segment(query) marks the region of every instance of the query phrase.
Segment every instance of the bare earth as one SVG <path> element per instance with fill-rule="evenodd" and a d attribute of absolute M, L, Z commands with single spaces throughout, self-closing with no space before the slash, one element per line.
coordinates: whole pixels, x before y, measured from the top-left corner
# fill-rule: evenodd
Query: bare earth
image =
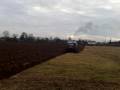
<path fill-rule="evenodd" d="M 77 54 L 69 53 L 66 54 L 55 58 L 50 60 L 49 61 L 36 66 L 26 70 L 16 75 L 15 75 L 8 79 L 2 80 L 0 82 L 0 90 L 120 90 L 120 47 L 86 47 L 84 51 L 80 53 Z"/>

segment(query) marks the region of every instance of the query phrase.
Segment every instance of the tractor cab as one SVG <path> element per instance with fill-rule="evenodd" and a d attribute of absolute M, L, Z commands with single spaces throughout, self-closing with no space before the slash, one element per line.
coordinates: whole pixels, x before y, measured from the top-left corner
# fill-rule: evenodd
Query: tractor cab
<path fill-rule="evenodd" d="M 67 46 L 66 51 L 69 52 L 79 52 L 79 45 L 77 41 L 73 40 L 68 40 L 67 42 Z"/>

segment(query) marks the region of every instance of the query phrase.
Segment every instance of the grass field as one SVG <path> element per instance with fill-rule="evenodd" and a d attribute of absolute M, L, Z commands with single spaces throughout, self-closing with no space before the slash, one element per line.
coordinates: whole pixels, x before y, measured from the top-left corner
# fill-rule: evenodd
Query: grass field
<path fill-rule="evenodd" d="M 20 73 L 8 79 L 0 81 L 0 90 L 45 90 L 120 90 L 120 47 L 103 47 L 98 46 L 96 47 L 86 47 L 85 50 L 80 53 L 76 54 L 72 53 L 68 53 L 64 55 L 57 57 L 46 62 L 31 68 Z"/>

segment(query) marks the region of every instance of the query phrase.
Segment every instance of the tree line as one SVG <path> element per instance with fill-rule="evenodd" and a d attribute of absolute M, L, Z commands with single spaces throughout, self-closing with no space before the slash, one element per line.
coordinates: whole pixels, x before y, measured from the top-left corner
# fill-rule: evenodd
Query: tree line
<path fill-rule="evenodd" d="M 12 34 L 11 36 L 9 31 L 4 31 L 2 34 L 1 38 L 0 36 L 0 41 L 9 41 L 13 42 L 11 41 L 16 42 L 51 42 L 49 41 L 54 42 L 52 41 L 57 42 L 63 42 L 66 40 L 63 40 L 57 37 L 53 38 L 53 37 L 46 38 L 48 37 L 42 38 L 44 37 L 37 37 L 32 34 L 29 34 L 25 32 L 22 32 L 20 35 L 16 34 Z"/>
<path fill-rule="evenodd" d="M 68 40 L 57 38 L 59 37 L 52 38 L 54 37 L 48 37 L 50 38 L 44 37 L 45 38 L 41 37 L 37 37 L 32 34 L 29 34 L 25 32 L 22 32 L 20 35 L 16 34 L 12 34 L 11 36 L 9 31 L 4 31 L 2 34 L 1 38 L 0 36 L 0 41 L 5 42 L 5 41 L 10 42 L 41 42 L 39 43 L 44 42 L 64 42 L 64 43 Z M 99 46 L 107 46 L 105 45 L 110 46 L 120 46 L 120 41 L 116 41 L 116 42 L 110 40 L 110 41 L 106 43 L 104 42 L 99 42 L 88 40 L 83 40 L 79 39 L 78 42 L 80 44 L 86 45 Z"/>

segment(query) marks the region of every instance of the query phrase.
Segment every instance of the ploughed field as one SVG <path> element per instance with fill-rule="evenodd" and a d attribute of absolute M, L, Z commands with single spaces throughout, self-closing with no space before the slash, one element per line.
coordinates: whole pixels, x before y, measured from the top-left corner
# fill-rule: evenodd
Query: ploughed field
<path fill-rule="evenodd" d="M 50 60 L 39 65 L 37 65 L 22 72 L 9 78 L 10 79 L 1 80 L 0 83 L 0 90 L 120 90 L 120 47 L 112 47 L 98 46 L 96 47 L 87 47 L 81 52 L 77 54 L 71 53 L 67 53 L 63 55 Z"/>
<path fill-rule="evenodd" d="M 0 79 L 2 79 L 10 76 L 22 71 L 23 70 L 27 68 L 31 67 L 35 65 L 46 61 L 50 59 L 51 58 L 55 57 L 64 53 L 65 51 L 65 47 L 64 43 L 50 42 L 44 42 L 38 43 L 30 42 L 32 43 L 18 42 L 0 42 Z"/>

